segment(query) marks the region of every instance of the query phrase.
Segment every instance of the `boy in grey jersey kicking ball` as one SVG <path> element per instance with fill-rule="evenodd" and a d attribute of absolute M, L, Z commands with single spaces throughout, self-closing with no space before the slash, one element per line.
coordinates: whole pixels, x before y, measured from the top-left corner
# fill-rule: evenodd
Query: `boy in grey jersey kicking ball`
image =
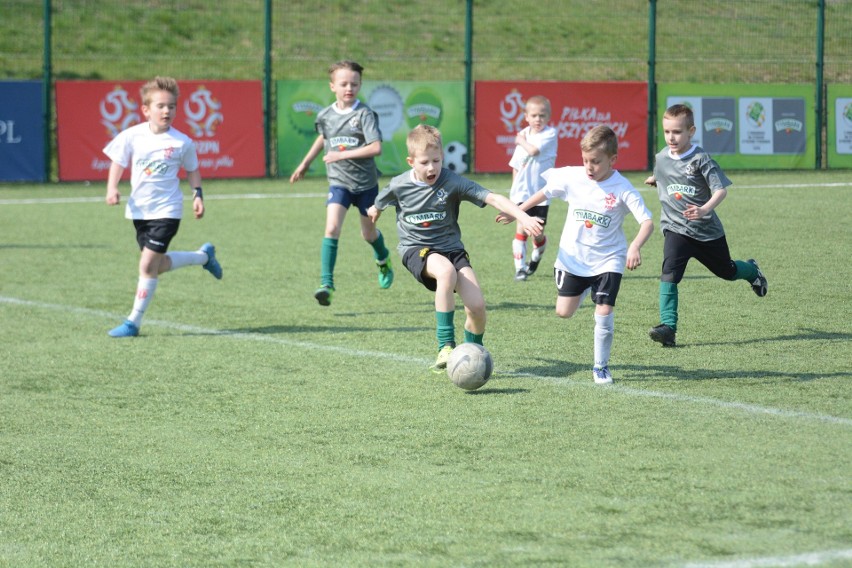
<path fill-rule="evenodd" d="M 727 280 L 747 280 L 758 297 L 766 296 L 768 289 L 767 282 L 755 259 L 732 261 L 722 224 L 715 210 L 725 197 L 731 182 L 707 152 L 691 142 L 696 130 L 693 111 L 686 105 L 678 104 L 668 108 L 663 116 L 662 125 L 667 146 L 657 154 L 653 175 L 644 182 L 649 185 L 656 186 L 661 203 L 661 226 L 664 237 L 664 255 L 659 292 L 660 324 L 648 330 L 650 338 L 666 347 L 675 347 L 678 318 L 678 285 L 682 279 L 689 260 L 694 257 L 718 277 Z"/>
<path fill-rule="evenodd" d="M 324 160 L 330 187 L 326 207 L 326 225 L 321 251 L 321 285 L 313 295 L 321 306 L 330 306 L 334 290 L 334 271 L 340 234 L 348 208 L 354 204 L 361 214 L 361 235 L 372 247 L 379 271 L 378 278 L 380 288 L 390 288 L 394 276 L 390 262 L 390 256 L 382 235 L 367 214 L 367 210 L 373 203 L 378 190 L 378 172 L 374 158 L 382 152 L 378 115 L 357 98 L 362 82 L 361 78 L 363 67 L 354 61 L 340 61 L 329 67 L 330 87 L 337 100 L 316 115 L 315 128 L 319 134 L 309 151 L 290 178 L 291 184 L 301 180 L 314 159 L 325 149 Z"/>
<path fill-rule="evenodd" d="M 443 148 L 440 132 L 432 126 L 419 125 L 410 132 L 407 139 L 408 163 L 413 169 L 393 178 L 379 194 L 367 214 L 376 223 L 383 210 L 392 205 L 396 207 L 399 250 L 403 264 L 423 286 L 435 293 L 438 351 L 437 359 L 432 369 L 444 370 L 455 343 L 454 313 L 456 292 L 465 306 L 464 341 L 482 344 L 486 321 L 486 307 L 484 297 L 462 241 L 458 219 L 460 202 L 468 201 L 480 207 L 489 205 L 516 218 L 521 228 L 532 237 L 542 233 L 541 221 L 528 215 L 506 197 L 495 193 L 443 167 Z"/>

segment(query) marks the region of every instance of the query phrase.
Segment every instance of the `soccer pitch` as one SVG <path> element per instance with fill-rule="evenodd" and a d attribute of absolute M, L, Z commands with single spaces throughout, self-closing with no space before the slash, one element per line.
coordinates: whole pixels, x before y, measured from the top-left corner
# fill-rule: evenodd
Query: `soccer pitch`
<path fill-rule="evenodd" d="M 495 375 L 482 389 L 467 393 L 428 369 L 436 354 L 433 296 L 412 279 L 393 252 L 396 281 L 389 290 L 379 290 L 371 250 L 360 237 L 356 212 L 350 211 L 341 236 L 333 304 L 321 308 L 311 296 L 319 281 L 319 254 L 324 222 L 325 180 L 205 180 L 207 212 L 203 221 L 185 218 L 171 250 L 193 250 L 212 240 L 225 273 L 219 282 L 197 266 L 164 274 L 137 339 L 110 339 L 105 333 L 127 316 L 134 295 L 138 257 L 133 228 L 120 207 L 106 207 L 102 185 L 0 186 L 0 566 L 661 566 L 665 567 L 852 566 L 852 230 L 852 186 L 848 172 L 728 172 L 735 185 L 719 210 L 734 259 L 757 258 L 769 282 L 769 295 L 758 299 L 746 283 L 720 281 L 693 260 L 681 285 L 678 348 L 666 349 L 648 339 L 647 329 L 657 323 L 657 285 L 662 254 L 656 193 L 642 190 L 658 229 L 643 250 L 643 266 L 625 275 L 616 307 L 611 387 L 594 386 L 591 376 L 594 319 L 589 301 L 568 321 L 555 317 L 552 264 L 567 209 L 554 202 L 547 229 L 550 245 L 540 269 L 528 282 L 515 283 L 511 252 L 512 227 L 494 224 L 495 209 L 462 204 L 463 239 L 489 305 L 485 345 L 494 357 Z M 488 188 L 507 193 L 509 176 L 472 176 Z M 390 248 L 398 242 L 390 210 L 378 221 Z M 630 217 L 624 222 L 629 239 L 638 227 Z M 645 174 L 626 174 L 640 189 Z M 457 339 L 465 316 L 456 315 Z"/>

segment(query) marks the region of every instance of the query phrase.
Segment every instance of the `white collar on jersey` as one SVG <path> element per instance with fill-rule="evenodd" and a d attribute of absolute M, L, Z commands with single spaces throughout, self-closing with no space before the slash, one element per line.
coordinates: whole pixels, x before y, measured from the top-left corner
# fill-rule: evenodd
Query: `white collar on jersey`
<path fill-rule="evenodd" d="M 338 114 L 343 115 L 347 114 L 354 111 L 359 107 L 361 103 L 360 99 L 356 99 L 352 106 L 346 109 L 342 110 L 337 106 L 336 102 L 331 106 Z"/>
<path fill-rule="evenodd" d="M 690 156 L 696 150 L 698 146 L 692 142 L 690 149 L 686 152 L 682 154 L 676 155 L 678 156 L 673 155 L 671 149 L 668 150 L 668 154 L 670 158 L 678 160 L 686 158 Z"/>

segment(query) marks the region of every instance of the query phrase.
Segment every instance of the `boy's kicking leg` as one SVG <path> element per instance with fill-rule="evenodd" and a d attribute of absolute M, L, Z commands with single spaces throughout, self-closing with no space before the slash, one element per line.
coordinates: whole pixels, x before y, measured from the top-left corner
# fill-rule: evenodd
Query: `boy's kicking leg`
<path fill-rule="evenodd" d="M 436 331 L 436 337 L 438 345 L 438 356 L 432 368 L 435 372 L 445 369 L 451 352 L 455 346 L 454 314 L 455 310 L 455 290 L 457 285 L 458 273 L 452 262 L 446 256 L 434 253 L 427 256 L 425 274 L 436 280 L 435 297 Z"/>
<path fill-rule="evenodd" d="M 222 268 L 215 256 L 215 247 L 210 243 L 206 243 L 197 251 L 159 253 L 144 247 L 141 252 L 139 267 L 139 277 L 133 307 L 130 314 L 124 323 L 109 331 L 110 337 L 133 337 L 138 336 L 144 314 L 152 300 L 158 284 L 158 276 L 163 273 L 187 266 L 201 266 L 215 277 L 221 280 L 223 273 Z"/>
<path fill-rule="evenodd" d="M 390 256 L 390 252 L 387 248 L 382 234 L 368 216 L 361 214 L 361 233 L 366 242 L 372 247 L 374 258 L 379 270 L 378 277 L 379 287 L 383 289 L 388 289 L 392 285 L 394 278 L 394 273 L 391 265 Z"/>
<path fill-rule="evenodd" d="M 321 283 L 313 295 L 320 305 L 328 307 L 331 303 L 332 295 L 335 289 L 334 284 L 334 272 L 337 254 L 339 237 L 347 211 L 347 207 L 337 202 L 328 202 L 327 207 L 326 226 L 321 248 Z"/>

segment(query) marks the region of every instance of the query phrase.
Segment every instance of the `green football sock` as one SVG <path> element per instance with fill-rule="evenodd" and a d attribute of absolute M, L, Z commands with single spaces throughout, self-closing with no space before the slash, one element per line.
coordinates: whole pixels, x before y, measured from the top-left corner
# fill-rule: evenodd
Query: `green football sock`
<path fill-rule="evenodd" d="M 674 283 L 661 281 L 659 287 L 659 301 L 660 319 L 661 323 L 667 325 L 676 331 L 678 318 L 678 286 Z"/>
<path fill-rule="evenodd" d="M 464 339 L 465 343 L 475 343 L 483 346 L 483 338 L 484 334 L 475 334 L 465 329 L 464 332 Z"/>
<path fill-rule="evenodd" d="M 389 252 L 385 245 L 382 233 L 378 230 L 378 236 L 376 240 L 370 243 L 372 247 L 374 252 L 374 256 L 377 261 L 382 261 L 388 258 Z"/>
<path fill-rule="evenodd" d="M 329 286 L 333 288 L 334 284 L 333 276 L 337 253 L 338 245 L 338 239 L 326 237 L 322 240 L 321 257 L 321 285 Z"/>
<path fill-rule="evenodd" d="M 448 312 L 440 312 L 436 311 L 436 319 L 437 325 L 436 334 L 439 349 L 443 348 L 446 344 L 455 344 L 454 327 L 454 311 Z"/>
<path fill-rule="evenodd" d="M 758 269 L 751 263 L 739 260 L 735 261 L 736 269 L 735 280 L 745 280 L 751 282 L 758 278 Z"/>

